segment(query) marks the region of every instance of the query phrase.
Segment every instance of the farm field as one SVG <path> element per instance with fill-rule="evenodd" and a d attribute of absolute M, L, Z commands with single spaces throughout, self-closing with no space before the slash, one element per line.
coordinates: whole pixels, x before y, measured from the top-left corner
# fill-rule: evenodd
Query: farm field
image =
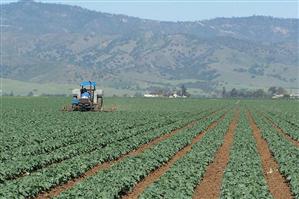
<path fill-rule="evenodd" d="M 154 99 L 132 98 L 105 98 L 104 107 L 117 106 L 117 112 L 63 112 L 59 110 L 71 100 L 67 98 L 43 97 L 2 97 L 1 101 L 0 158 L 0 198 L 120 198 L 124 199 L 139 198 L 176 198 L 180 199 L 195 198 L 299 198 L 299 101 L 247 100 Z"/>

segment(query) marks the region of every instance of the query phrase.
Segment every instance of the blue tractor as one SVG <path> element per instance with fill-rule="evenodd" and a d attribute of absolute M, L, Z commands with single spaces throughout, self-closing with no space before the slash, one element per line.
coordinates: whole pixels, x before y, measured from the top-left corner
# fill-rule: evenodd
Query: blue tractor
<path fill-rule="evenodd" d="M 86 81 L 80 83 L 80 89 L 74 89 L 72 92 L 72 97 L 71 106 L 67 106 L 64 110 L 69 111 L 102 111 L 103 109 L 103 91 L 100 89 L 96 89 L 96 82 Z"/>

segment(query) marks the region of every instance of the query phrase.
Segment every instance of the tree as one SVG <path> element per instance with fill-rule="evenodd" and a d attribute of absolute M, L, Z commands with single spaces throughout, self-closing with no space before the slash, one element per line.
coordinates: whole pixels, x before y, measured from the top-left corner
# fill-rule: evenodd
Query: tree
<path fill-rule="evenodd" d="M 187 89 L 184 84 L 181 86 L 181 95 L 183 96 L 187 96 Z"/>
<path fill-rule="evenodd" d="M 233 88 L 231 91 L 230 96 L 233 97 L 237 97 L 238 96 L 238 92 L 236 88 Z"/>
<path fill-rule="evenodd" d="M 222 97 L 225 98 L 226 96 L 226 89 L 227 88 L 223 87 L 222 92 Z"/>
<path fill-rule="evenodd" d="M 179 96 L 183 96 L 190 97 L 191 95 L 191 94 L 187 92 L 187 89 L 185 85 L 182 85 L 181 87 L 181 91 L 177 93 Z"/>
<path fill-rule="evenodd" d="M 271 95 L 272 95 L 276 94 L 277 90 L 278 89 L 274 86 L 273 86 L 269 88 L 268 91 Z"/>
<path fill-rule="evenodd" d="M 253 93 L 254 97 L 261 98 L 265 97 L 266 95 L 266 94 L 263 89 L 259 89 L 257 90 Z"/>
<path fill-rule="evenodd" d="M 287 94 L 287 92 L 284 88 L 280 87 L 277 89 L 277 94 L 279 95 L 283 95 Z"/>
<path fill-rule="evenodd" d="M 33 96 L 35 94 L 31 91 L 26 95 L 29 96 Z"/>
<path fill-rule="evenodd" d="M 135 92 L 134 97 L 142 97 L 143 96 L 141 92 Z"/>

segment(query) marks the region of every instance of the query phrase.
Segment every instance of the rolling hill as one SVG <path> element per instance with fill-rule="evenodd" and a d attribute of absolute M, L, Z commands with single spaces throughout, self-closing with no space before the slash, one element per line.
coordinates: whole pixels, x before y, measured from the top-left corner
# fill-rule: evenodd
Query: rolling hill
<path fill-rule="evenodd" d="M 59 85 L 76 85 L 83 80 L 93 80 L 105 88 L 109 88 L 118 93 L 118 91 L 143 92 L 153 87 L 164 87 L 173 88 L 185 84 L 192 94 L 211 94 L 216 92 L 224 86 L 228 88 L 267 88 L 271 86 L 298 87 L 298 73 L 299 69 L 298 58 L 299 51 L 298 44 L 299 19 L 285 19 L 262 16 L 219 18 L 190 22 L 170 22 L 158 21 L 92 11 L 75 6 L 57 4 L 39 3 L 28 0 L 15 3 L 3 4 L 1 12 L 2 18 L 1 33 L 2 51 L 1 78 L 11 81 L 24 82 L 30 85 Z M 46 90 L 39 93 L 47 93 Z"/>

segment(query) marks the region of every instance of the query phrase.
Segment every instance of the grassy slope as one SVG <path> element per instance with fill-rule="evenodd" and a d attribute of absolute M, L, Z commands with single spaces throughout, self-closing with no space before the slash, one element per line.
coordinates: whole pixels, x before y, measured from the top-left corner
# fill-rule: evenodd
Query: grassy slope
<path fill-rule="evenodd" d="M 80 87 L 77 85 L 58 84 L 52 83 L 42 84 L 36 83 L 32 83 L 21 81 L 8 79 L 0 78 L 1 82 L 0 83 L 2 93 L 9 93 L 13 92 L 14 95 L 27 95 L 31 90 L 35 95 L 40 95 L 44 93 L 49 94 L 71 94 L 72 89 Z M 134 94 L 134 92 L 125 89 L 121 90 L 116 89 L 112 88 L 100 87 L 103 89 L 106 96 L 119 95 L 119 96 L 125 94 Z"/>

